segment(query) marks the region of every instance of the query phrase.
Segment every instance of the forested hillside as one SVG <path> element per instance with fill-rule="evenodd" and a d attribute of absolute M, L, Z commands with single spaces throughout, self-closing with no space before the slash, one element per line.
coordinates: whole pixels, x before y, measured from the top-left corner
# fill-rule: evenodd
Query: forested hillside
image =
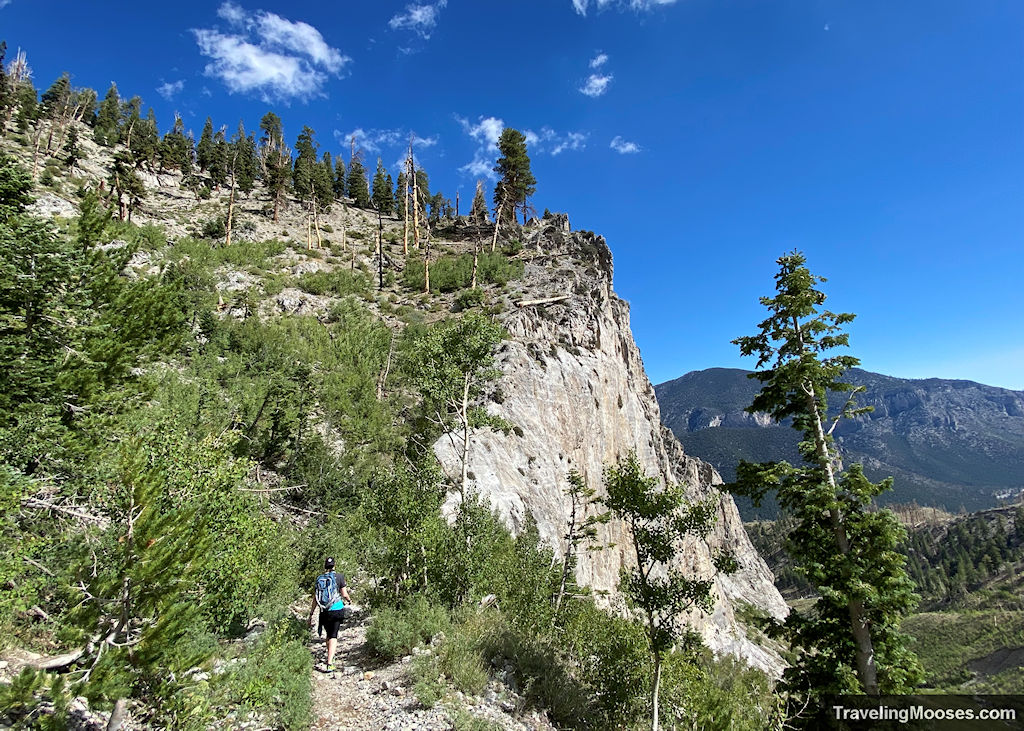
<path fill-rule="evenodd" d="M 469 446 L 469 428 L 516 435 L 523 428 L 486 410 L 506 397 L 496 387 L 495 359 L 509 335 L 500 324 L 501 313 L 567 299 L 534 288 L 559 266 L 586 293 L 611 262 L 592 235 L 569 234 L 565 218 L 548 214 L 523 226 L 533 189 L 523 135 L 503 137 L 498 182 L 490 203 L 481 184 L 469 215 L 460 217 L 411 156 L 395 182 L 379 162 L 371 184 L 358 150 L 346 161 L 320 150 L 314 130 L 304 128 L 290 147 L 276 114 L 268 112 L 256 131 L 205 126 L 196 144 L 177 118 L 164 134 L 138 98 L 74 88 L 65 74 L 39 95 L 21 55 L 0 73 L 0 486 L 0 584 L 0 719 L 28 727 L 62 728 L 71 723 L 139 727 L 306 727 L 319 722 L 307 625 L 310 586 L 328 554 L 349 577 L 355 601 L 370 611 L 369 649 L 381 664 L 420 656 L 402 672 L 415 708 L 437 707 L 449 724 L 475 728 L 472 708 L 497 705 L 507 722 L 529 711 L 563 727 L 618 727 L 648 714 L 653 658 L 644 624 L 605 612 L 576 580 L 575 565 L 591 539 L 580 526 L 598 507 L 574 501 L 566 548 L 543 543 L 528 512 L 515 535 L 468 486 L 474 475 L 445 473 L 433 447 L 444 436 Z M 694 645 L 665 657 L 660 686 L 664 718 L 685 724 L 732 718 L 734 728 L 759 728 L 777 705 L 768 676 Z M 542 252 L 571 240 L 556 262 Z M 556 495 L 572 487 L 567 468 Z"/>

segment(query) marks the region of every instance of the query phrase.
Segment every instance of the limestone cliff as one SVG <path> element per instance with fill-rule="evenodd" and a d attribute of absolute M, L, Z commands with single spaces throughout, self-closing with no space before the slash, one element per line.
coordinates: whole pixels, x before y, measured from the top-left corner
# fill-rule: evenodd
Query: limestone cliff
<path fill-rule="evenodd" d="M 719 503 L 717 524 L 707 543 L 712 547 L 729 547 L 735 552 L 741 568 L 735 575 L 717 578 L 714 613 L 692 619 L 713 651 L 732 653 L 765 670 L 778 671 L 779 658 L 748 640 L 733 614 L 737 602 L 751 602 L 778 617 L 787 611 L 767 567 L 749 543 L 733 500 L 712 487 L 722 481 L 710 465 L 685 454 L 679 442 L 661 423 L 658 404 L 630 329 L 628 304 L 616 296 L 612 288 L 612 256 L 603 238 L 588 232 L 571 232 L 564 215 L 533 223 L 525 231 L 528 262 L 520 296 L 513 296 L 501 319 L 509 334 L 496 356 L 501 375 L 486 408 L 518 427 L 510 434 L 480 428 L 471 434 L 469 470 L 474 486 L 516 530 L 531 513 L 545 542 L 561 547 L 569 508 L 564 492 L 568 470 L 576 468 L 591 486 L 601 488 L 603 467 L 634 450 L 650 475 L 685 486 L 690 499 L 716 498 Z M 611 591 L 613 605 L 622 602 L 614 596 L 622 562 L 630 560 L 631 552 L 623 523 L 614 521 L 605 528 L 601 540 L 616 543 L 615 549 L 581 554 L 576 578 L 593 589 Z M 688 570 L 700 574 L 710 573 L 710 551 L 703 543 L 686 546 L 681 559 Z M 434 444 L 437 455 L 455 473 L 460 458 L 447 436 Z M 518 307 L 514 302 L 569 294 L 569 299 L 549 304 Z"/>

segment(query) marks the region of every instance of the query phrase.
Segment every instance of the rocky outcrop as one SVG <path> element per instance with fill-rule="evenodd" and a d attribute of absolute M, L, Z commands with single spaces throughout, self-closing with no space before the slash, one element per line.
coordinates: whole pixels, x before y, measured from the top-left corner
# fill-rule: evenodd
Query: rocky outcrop
<path fill-rule="evenodd" d="M 711 575 L 711 550 L 727 547 L 734 551 L 741 568 L 735 575 L 717 578 L 714 613 L 691 618 L 712 649 L 737 655 L 762 669 L 778 671 L 779 658 L 748 640 L 733 614 L 738 602 L 748 602 L 781 617 L 787 608 L 773 585 L 773 577 L 748 540 L 732 499 L 714 488 L 722 481 L 711 466 L 684 453 L 681 445 L 661 423 L 659 407 L 630 329 L 628 305 L 612 291 L 612 255 L 603 239 L 588 232 L 569 232 L 568 221 L 553 217 L 535 223 L 526 229 L 525 251 L 529 257 L 521 291 L 512 296 L 502 320 L 510 336 L 501 346 L 496 360 L 501 373 L 486 408 L 516 426 L 509 434 L 482 428 L 472 433 L 468 467 L 474 487 L 516 530 L 532 514 L 545 541 L 561 549 L 570 507 L 564 493 L 570 468 L 579 471 L 591 486 L 601 488 L 603 468 L 634 450 L 650 475 L 685 486 L 689 499 L 718 501 L 718 521 L 706 544 L 696 542 L 684 547 L 679 561 L 694 574 Z M 615 593 L 622 565 L 633 561 L 624 524 L 613 521 L 603 529 L 602 541 L 616 544 L 614 548 L 580 555 L 576 578 L 593 589 L 611 592 L 610 604 L 622 605 Z M 450 471 L 457 472 L 460 457 L 447 436 L 436 443 L 435 452 Z M 569 294 L 569 299 L 543 305 L 517 307 L 516 303 Z"/>

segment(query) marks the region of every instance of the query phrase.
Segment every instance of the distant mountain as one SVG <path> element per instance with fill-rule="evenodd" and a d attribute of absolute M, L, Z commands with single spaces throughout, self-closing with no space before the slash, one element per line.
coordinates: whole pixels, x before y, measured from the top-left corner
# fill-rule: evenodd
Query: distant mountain
<path fill-rule="evenodd" d="M 939 506 L 951 511 L 985 509 L 1017 496 L 1024 488 L 1024 393 L 962 380 L 931 379 L 915 380 L 897 378 L 852 368 L 848 380 L 867 389 L 858 398 L 859 405 L 875 407 L 872 413 L 840 423 L 835 435 L 847 462 L 862 462 L 869 477 L 876 480 L 892 475 L 897 483 L 885 501 Z M 796 450 L 797 433 L 787 425 L 776 424 L 764 414 L 751 415 L 744 411 L 760 388 L 759 381 L 747 378 L 748 370 L 715 368 L 693 372 L 655 387 L 664 423 L 677 435 L 688 453 L 713 463 L 726 481 L 734 479 L 737 461 L 800 460 Z M 758 511 L 737 501 L 745 517 L 771 517 L 772 507 Z M 843 404 L 838 395 L 830 405 L 835 409 Z"/>

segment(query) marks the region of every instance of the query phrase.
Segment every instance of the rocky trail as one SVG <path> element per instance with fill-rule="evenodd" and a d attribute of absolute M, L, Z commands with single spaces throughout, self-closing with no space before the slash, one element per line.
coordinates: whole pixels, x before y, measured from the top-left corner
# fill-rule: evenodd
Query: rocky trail
<path fill-rule="evenodd" d="M 315 627 L 310 633 L 310 645 L 314 661 L 312 685 L 313 709 L 311 729 L 315 731 L 443 731 L 467 727 L 465 722 L 472 722 L 471 728 L 518 731 L 555 729 L 544 715 L 532 709 L 522 709 L 523 699 L 502 683 L 493 680 L 482 697 L 467 696 L 458 692 L 431 708 L 424 707 L 413 693 L 412 655 L 393 663 L 387 663 L 374 656 L 366 642 L 366 630 L 371 620 L 363 613 L 359 613 L 342 627 L 334 660 L 336 671 L 332 674 L 324 672 L 326 657 L 326 640 L 316 635 Z"/>

